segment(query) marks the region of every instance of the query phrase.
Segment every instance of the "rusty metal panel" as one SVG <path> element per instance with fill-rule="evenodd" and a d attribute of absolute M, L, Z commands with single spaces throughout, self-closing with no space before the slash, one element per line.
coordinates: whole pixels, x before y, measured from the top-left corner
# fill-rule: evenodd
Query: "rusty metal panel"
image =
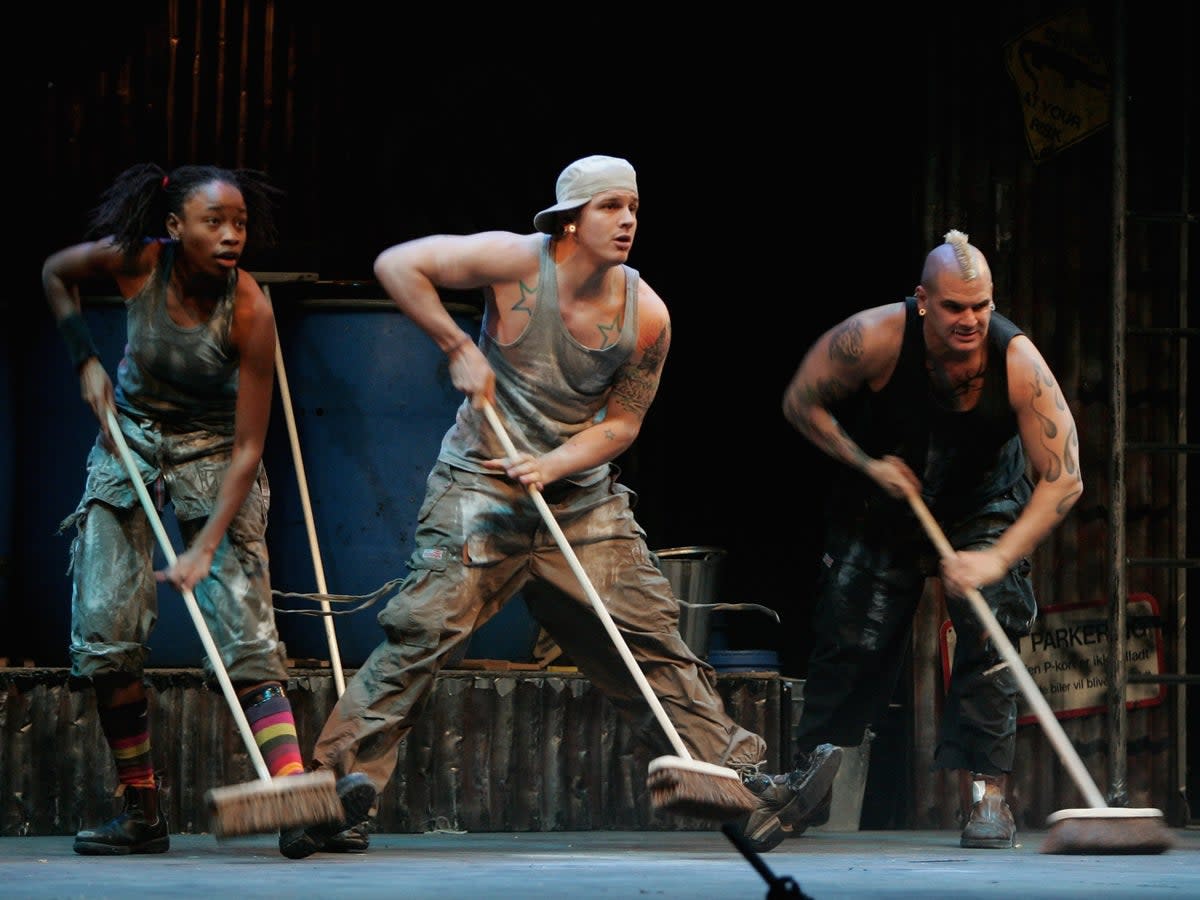
<path fill-rule="evenodd" d="M 651 755 L 598 689 L 578 673 L 446 671 L 439 678 L 423 715 L 401 744 L 396 772 L 380 799 L 378 826 L 385 832 L 472 831 L 545 831 L 610 829 L 680 830 L 712 827 L 710 822 L 655 814 L 645 788 L 645 771 Z M 115 773 L 89 688 L 73 690 L 67 669 L 0 669 L 0 835 L 65 835 L 107 819 L 117 810 Z M 257 777 L 219 689 L 207 686 L 199 670 L 148 671 L 153 759 L 163 781 L 165 806 L 173 833 L 204 833 L 209 827 L 204 795 L 210 787 L 251 782 Z M 775 772 L 792 751 L 779 743 L 790 735 L 792 687 L 776 674 L 720 675 L 719 688 L 732 718 L 763 735 L 770 747 L 769 769 Z M 295 671 L 288 686 L 302 748 L 311 748 L 337 696 L 331 672 Z"/>

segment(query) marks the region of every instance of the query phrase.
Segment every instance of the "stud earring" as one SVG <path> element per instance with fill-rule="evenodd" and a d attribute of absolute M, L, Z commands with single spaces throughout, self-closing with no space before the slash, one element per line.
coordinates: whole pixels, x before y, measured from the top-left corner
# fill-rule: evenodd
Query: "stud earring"
<path fill-rule="evenodd" d="M 926 316 L 926 309 L 924 308 L 919 308 L 918 311 L 918 315 L 922 317 Z"/>
<path fill-rule="evenodd" d="M 569 223 L 565 229 L 566 233 L 573 234 L 576 232 L 577 228 L 574 223 Z"/>
<path fill-rule="evenodd" d="M 995 311 L 996 307 L 994 301 L 989 303 L 989 311 Z"/>

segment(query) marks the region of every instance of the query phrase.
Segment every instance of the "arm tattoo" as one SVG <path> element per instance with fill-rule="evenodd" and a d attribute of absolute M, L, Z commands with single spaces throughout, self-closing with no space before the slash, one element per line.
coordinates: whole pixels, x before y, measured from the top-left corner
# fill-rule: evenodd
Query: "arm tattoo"
<path fill-rule="evenodd" d="M 1040 443 L 1046 454 L 1043 477 L 1049 482 L 1057 481 L 1065 471 L 1070 474 L 1076 474 L 1078 470 L 1077 456 L 1078 436 L 1074 429 L 1067 436 L 1065 452 L 1061 459 L 1048 443 L 1058 437 L 1058 424 L 1038 408 L 1040 404 L 1050 403 L 1060 411 L 1066 409 L 1065 399 L 1050 373 L 1042 371 L 1039 366 L 1035 366 L 1031 387 L 1033 396 L 1030 401 L 1031 410 L 1037 418 L 1041 426 Z"/>
<path fill-rule="evenodd" d="M 819 379 L 816 384 L 806 387 L 807 399 L 810 404 L 815 403 L 827 409 L 841 401 L 851 394 L 850 388 L 835 377 L 824 379 Z"/>
<path fill-rule="evenodd" d="M 655 342 L 644 351 L 640 362 L 636 364 L 627 363 L 621 366 L 614 375 L 611 392 L 624 406 L 639 415 L 644 416 L 657 390 L 658 374 L 665 356 L 665 349 L 669 330 L 665 325 Z"/>
<path fill-rule="evenodd" d="M 807 409 L 812 406 L 828 409 L 851 394 L 849 387 L 834 377 L 817 380 L 815 384 L 806 382 L 795 386 L 787 392 L 786 397 L 788 418 L 800 427 Z"/>
<path fill-rule="evenodd" d="M 532 306 L 526 305 L 526 298 L 531 297 L 536 298 L 538 289 L 537 286 L 529 287 L 523 282 L 519 282 L 520 296 L 518 300 L 512 307 L 512 311 L 519 311 L 531 315 L 533 310 Z"/>
<path fill-rule="evenodd" d="M 1081 488 L 1073 491 L 1063 498 L 1056 507 L 1056 512 L 1061 520 L 1070 510 L 1082 492 Z"/>
<path fill-rule="evenodd" d="M 841 364 L 851 365 L 856 363 L 861 359 L 863 352 L 863 330 L 861 325 L 855 317 L 839 326 L 830 337 L 829 351 L 830 359 Z"/>
<path fill-rule="evenodd" d="M 818 445 L 835 458 L 842 460 L 861 470 L 871 458 L 857 444 L 843 428 L 838 421 L 834 418 L 835 432 L 831 435 L 819 435 Z"/>
<path fill-rule="evenodd" d="M 835 378 L 819 379 L 816 384 L 800 385 L 786 394 L 786 415 L 789 421 L 816 446 L 834 458 L 861 469 L 871 460 L 844 429 L 839 421 L 831 413 L 832 430 L 817 428 L 807 413 L 810 408 L 817 407 L 829 412 L 829 407 L 852 393 L 851 388 Z"/>

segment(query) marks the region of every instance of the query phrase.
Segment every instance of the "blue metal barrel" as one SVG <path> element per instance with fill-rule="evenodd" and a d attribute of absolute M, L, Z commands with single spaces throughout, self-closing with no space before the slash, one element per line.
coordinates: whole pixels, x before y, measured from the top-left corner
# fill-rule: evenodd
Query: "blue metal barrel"
<path fill-rule="evenodd" d="M 374 285 L 319 283 L 299 290 L 274 286 L 274 302 L 284 369 L 327 593 L 361 597 L 404 575 L 427 476 L 463 396 L 450 381 L 447 359 L 437 346 Z M 281 392 L 277 392 L 265 461 L 273 490 L 268 538 L 274 589 L 282 594 L 317 592 L 316 571 Z M 331 656 L 324 623 L 320 617 L 285 612 L 289 609 L 320 610 L 319 601 L 276 596 L 278 628 L 292 658 L 328 660 Z M 372 607 L 334 618 L 339 656 L 344 667 L 357 667 L 384 636 L 375 619 L 391 592 Z M 474 338 L 479 334 L 479 310 L 468 304 L 447 304 L 457 323 Z M 330 602 L 332 611 L 352 609 L 355 604 Z"/>

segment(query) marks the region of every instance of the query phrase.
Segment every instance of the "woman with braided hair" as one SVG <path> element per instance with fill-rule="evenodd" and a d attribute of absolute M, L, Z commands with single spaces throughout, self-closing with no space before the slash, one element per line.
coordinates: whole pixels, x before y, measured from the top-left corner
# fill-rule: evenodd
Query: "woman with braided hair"
<path fill-rule="evenodd" d="M 73 849 L 82 854 L 162 853 L 169 848 L 169 829 L 154 768 L 143 671 L 157 617 L 156 581 L 193 592 L 272 776 L 304 772 L 286 685 L 286 652 L 275 627 L 265 537 L 269 492 L 262 456 L 272 400 L 276 332 L 272 306 L 255 280 L 239 266 L 251 229 L 264 244 L 275 240 L 271 203 L 280 193 L 261 172 L 188 165 L 167 172 L 151 162 L 122 171 L 93 210 L 87 240 L 50 255 L 42 266 L 45 295 L 79 377 L 81 396 L 99 422 L 99 435 L 87 458 L 84 496 L 59 530 L 75 527 L 70 566 L 73 580 L 70 649 L 73 675 L 93 684 L 102 729 L 115 763 L 124 810 L 106 824 L 77 832 Z M 113 385 L 93 342 L 81 309 L 81 283 L 102 278 L 114 281 L 126 303 L 127 344 Z M 154 534 L 107 427 L 111 409 L 151 496 L 171 502 L 187 547 L 165 570 L 153 571 Z M 375 798 L 348 781 L 337 786 L 344 803 Z"/>

